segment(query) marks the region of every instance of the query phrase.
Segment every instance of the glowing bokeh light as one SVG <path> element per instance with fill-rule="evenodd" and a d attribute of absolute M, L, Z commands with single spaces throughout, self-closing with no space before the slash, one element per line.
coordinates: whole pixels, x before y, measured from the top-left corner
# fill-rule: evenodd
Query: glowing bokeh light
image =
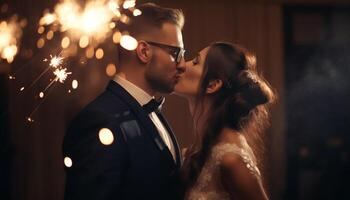
<path fill-rule="evenodd" d="M 94 57 L 94 52 L 95 52 L 93 47 L 89 47 L 88 49 L 87 47 L 85 54 L 87 59 L 88 57 L 89 59 Z"/>
<path fill-rule="evenodd" d="M 78 87 L 78 81 L 77 80 L 73 80 L 72 83 L 72 87 L 73 89 L 77 89 Z"/>
<path fill-rule="evenodd" d="M 128 9 L 134 7 L 136 3 L 136 1 L 134 0 L 126 0 L 125 2 L 124 0 L 123 7 L 124 9 Z"/>
<path fill-rule="evenodd" d="M 37 31 L 40 35 L 41 34 L 45 32 L 45 28 L 42 26 L 40 26 Z"/>
<path fill-rule="evenodd" d="M 45 43 L 45 40 L 42 38 L 40 38 L 37 42 L 37 48 L 39 48 L 39 49 L 44 47 Z"/>
<path fill-rule="evenodd" d="M 64 158 L 64 165 L 68 168 L 72 167 L 72 165 L 73 163 L 71 158 L 67 156 L 67 157 Z"/>
<path fill-rule="evenodd" d="M 100 128 L 99 135 L 99 139 L 101 143 L 105 145 L 109 145 L 113 143 L 114 139 L 114 138 L 113 134 L 111 130 L 107 128 L 102 128 L 101 130 Z"/>
<path fill-rule="evenodd" d="M 113 34 L 113 38 L 112 38 L 114 43 L 118 44 L 120 41 L 122 35 L 121 32 L 118 31 Z"/>
<path fill-rule="evenodd" d="M 31 117 L 26 117 L 26 120 L 31 123 L 35 122 L 34 121 Z"/>
<path fill-rule="evenodd" d="M 47 25 L 51 24 L 56 21 L 56 15 L 49 13 L 45 13 L 43 17 L 40 19 L 39 24 L 42 25 Z"/>
<path fill-rule="evenodd" d="M 122 16 L 121 14 L 120 21 L 125 24 L 129 24 L 130 20 L 130 19 L 127 15 L 123 14 Z"/>
<path fill-rule="evenodd" d="M 135 50 L 137 47 L 138 43 L 136 39 L 131 36 L 127 35 L 122 35 L 120 39 L 120 45 L 124 48 L 131 51 L 131 50 Z"/>
<path fill-rule="evenodd" d="M 102 59 L 104 55 L 104 52 L 102 48 L 100 48 L 96 50 L 95 55 L 97 59 Z"/>
<path fill-rule="evenodd" d="M 70 41 L 69 37 L 64 37 L 61 42 L 62 49 L 63 47 L 64 49 L 69 47 L 70 43 Z"/>
<path fill-rule="evenodd" d="M 116 26 L 117 25 L 113 22 L 112 21 L 109 25 L 110 30 L 111 29 L 114 29 Z"/>
<path fill-rule="evenodd" d="M 47 40 L 51 40 L 53 38 L 54 34 L 55 33 L 51 30 L 49 31 L 48 32 L 46 35 Z"/>
<path fill-rule="evenodd" d="M 134 17 L 135 16 L 138 16 L 142 14 L 142 13 L 139 9 L 135 9 L 133 12 Z"/>
<path fill-rule="evenodd" d="M 84 48 L 88 46 L 89 44 L 89 37 L 85 35 L 81 37 L 79 41 L 79 46 L 82 48 Z"/>
<path fill-rule="evenodd" d="M 116 68 L 115 64 L 111 63 L 107 65 L 106 68 L 106 72 L 107 76 L 110 76 L 111 77 L 115 75 L 116 73 Z"/>
<path fill-rule="evenodd" d="M 18 53 L 20 40 L 22 35 L 22 29 L 26 24 L 25 20 L 19 21 L 18 21 L 17 17 L 12 17 L 12 18 L 6 21 L 1 21 L 0 19 L 0 55 L 1 59 L 5 59 L 8 63 L 12 63 L 17 53 Z"/>
<path fill-rule="evenodd" d="M 1 57 L 4 59 L 8 59 L 7 60 L 8 63 L 12 63 L 13 60 L 15 55 L 17 54 L 17 46 L 15 45 L 12 45 L 5 47 L 2 51 Z"/>

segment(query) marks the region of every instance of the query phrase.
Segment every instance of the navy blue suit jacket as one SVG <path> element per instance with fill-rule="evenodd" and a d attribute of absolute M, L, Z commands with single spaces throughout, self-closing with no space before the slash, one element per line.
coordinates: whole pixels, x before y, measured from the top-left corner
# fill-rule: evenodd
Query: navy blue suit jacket
<path fill-rule="evenodd" d="M 93 200 L 142 199 L 181 199 L 182 195 L 179 177 L 179 171 L 181 164 L 181 157 L 177 141 L 169 125 L 161 114 L 158 115 L 170 134 L 176 150 L 176 163 L 171 154 L 148 115 L 139 104 L 127 91 L 114 81 L 110 81 L 105 92 L 84 108 L 72 122 L 66 134 L 63 144 L 63 156 L 71 158 L 73 166 L 65 168 L 66 174 L 65 199 Z M 111 145 L 103 145 L 99 139 L 99 130 L 102 128 L 107 128 L 111 130 L 113 134 L 114 140 Z"/>

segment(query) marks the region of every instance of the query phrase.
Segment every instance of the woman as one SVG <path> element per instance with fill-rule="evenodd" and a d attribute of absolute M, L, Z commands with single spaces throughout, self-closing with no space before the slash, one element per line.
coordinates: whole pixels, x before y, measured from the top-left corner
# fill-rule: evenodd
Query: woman
<path fill-rule="evenodd" d="M 260 173 L 257 167 L 257 160 L 249 144 L 255 147 L 257 143 L 252 143 L 253 140 L 248 140 L 248 136 L 253 136 L 261 133 L 267 123 L 267 104 L 273 101 L 274 95 L 268 84 L 257 72 L 255 64 L 255 57 L 251 56 L 243 49 L 237 45 L 222 42 L 213 44 L 199 52 L 197 56 L 191 61 L 187 62 L 187 70 L 175 89 L 176 94 L 184 97 L 188 100 L 195 127 L 195 142 L 185 154 L 185 160 L 183 168 L 183 176 L 186 186 L 185 199 L 192 200 L 203 199 L 207 200 L 244 199 L 250 200 L 259 199 L 268 199 L 263 187 Z"/>

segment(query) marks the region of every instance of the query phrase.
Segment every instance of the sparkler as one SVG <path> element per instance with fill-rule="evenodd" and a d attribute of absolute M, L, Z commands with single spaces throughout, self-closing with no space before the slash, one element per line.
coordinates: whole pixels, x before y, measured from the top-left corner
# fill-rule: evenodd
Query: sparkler
<path fill-rule="evenodd" d="M 117 29 L 116 22 L 129 23 L 130 21 L 129 17 L 121 13 L 122 9 L 127 9 L 133 12 L 134 15 L 137 16 L 142 14 L 140 10 L 134 8 L 137 0 L 90 0 L 86 2 L 85 6 L 82 6 L 74 0 L 62 0 L 54 7 L 54 11 L 52 13 L 48 12 L 44 13 L 43 17 L 39 21 L 40 26 L 38 30 L 38 34 L 45 34 L 46 29 L 46 39 L 53 38 L 54 32 L 59 31 L 67 34 L 61 41 L 62 48 L 67 48 L 72 43 L 79 43 L 79 48 L 86 48 L 89 46 L 95 48 L 107 38 L 115 33 L 120 33 L 118 30 L 114 31 L 114 29 Z M 38 40 L 38 47 L 42 48 L 45 44 L 43 37 Z"/>
<path fill-rule="evenodd" d="M 61 55 L 55 56 L 50 55 L 50 61 L 49 66 L 42 74 L 46 73 L 50 68 L 53 69 L 53 73 L 55 76 L 55 77 L 44 90 L 43 93 L 55 82 L 57 82 L 64 83 L 67 78 L 69 74 L 72 74 L 72 72 L 67 72 L 67 68 L 63 68 L 62 66 L 64 58 L 65 57 L 59 56 Z M 48 62 L 48 59 L 44 59 L 44 62 Z M 40 76 L 39 77 L 40 79 Z"/>
<path fill-rule="evenodd" d="M 71 74 L 71 72 L 66 72 L 67 68 L 62 68 L 64 69 L 57 69 L 53 72 L 56 77 L 54 80 L 55 81 L 59 81 L 60 83 L 64 83 L 64 82 L 69 74 Z"/>
<path fill-rule="evenodd" d="M 137 40 L 126 33 L 122 33 L 117 26 L 118 22 L 126 24 L 130 23 L 130 18 L 126 15 L 121 13 L 125 10 L 129 10 L 134 16 L 138 16 L 143 13 L 139 10 L 134 8 L 136 4 L 136 0 L 88 0 L 84 3 L 78 2 L 78 0 L 62 0 L 56 4 L 51 12 L 48 11 L 44 12 L 42 17 L 39 21 L 39 26 L 36 32 L 41 35 L 36 44 L 38 48 L 42 48 L 46 45 L 57 35 L 63 35 L 60 41 L 60 45 L 64 50 L 67 56 L 75 56 L 78 48 L 84 49 L 85 60 L 95 57 L 98 59 L 103 59 L 105 53 L 103 48 L 97 46 L 104 42 L 108 37 L 112 37 L 114 43 L 119 44 L 124 48 L 128 50 L 134 50 L 137 46 Z M 43 72 L 28 86 L 20 88 L 20 92 L 29 89 L 47 73 L 51 70 L 54 76 L 49 83 L 38 95 L 41 101 L 26 119 L 29 122 L 34 122 L 33 115 L 48 96 L 49 92 L 57 82 L 64 84 L 71 73 L 64 64 L 65 57 L 58 55 L 54 56 L 50 55 L 50 58 L 42 60 L 49 63 Z M 110 65 L 106 71 L 110 77 L 116 73 L 115 65 Z M 18 48 L 12 47 L 6 51 L 8 55 L 17 53 Z M 73 79 L 71 89 L 77 89 L 78 85 L 78 81 Z M 11 56 L 7 56 L 8 62 L 12 60 Z M 9 76 L 9 79 L 15 79 L 15 76 Z M 71 93 L 70 89 L 67 93 Z M 55 34 L 59 32 L 62 34 Z"/>
<path fill-rule="evenodd" d="M 49 66 L 40 74 L 34 82 L 33 81 L 29 87 L 29 88 L 35 84 L 41 77 L 51 69 L 52 71 L 53 69 L 53 74 L 55 78 L 51 80 L 51 82 L 46 86 L 44 90 L 39 93 L 39 98 L 43 99 L 36 107 L 26 119 L 27 119 L 28 122 L 33 123 L 34 121 L 33 117 L 31 116 L 35 113 L 48 95 L 44 95 L 48 93 L 48 91 L 55 82 L 61 82 L 63 85 L 69 74 L 72 74 L 72 72 L 67 72 L 67 68 L 62 67 L 64 57 L 60 56 L 61 55 L 55 56 L 50 55 L 50 60 L 46 58 L 46 59 L 42 60 L 45 62 L 49 62 Z M 78 86 L 78 82 L 77 80 L 73 80 L 72 85 L 73 89 L 76 89 Z M 22 86 L 21 91 L 25 90 Z"/>
<path fill-rule="evenodd" d="M 54 67 L 52 68 L 57 68 L 58 66 L 62 64 L 63 60 L 63 57 L 57 56 L 53 56 L 53 58 L 51 54 L 50 56 L 51 58 L 49 66 Z"/>

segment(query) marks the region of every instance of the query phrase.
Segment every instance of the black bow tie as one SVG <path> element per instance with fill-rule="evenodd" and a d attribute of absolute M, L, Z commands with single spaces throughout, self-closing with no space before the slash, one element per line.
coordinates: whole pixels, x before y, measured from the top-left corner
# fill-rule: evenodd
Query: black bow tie
<path fill-rule="evenodd" d="M 163 104 L 165 102 L 165 98 L 163 97 L 162 97 L 157 100 L 153 98 L 147 103 L 148 104 L 143 105 L 143 109 L 148 113 L 155 112 L 160 112 Z"/>

